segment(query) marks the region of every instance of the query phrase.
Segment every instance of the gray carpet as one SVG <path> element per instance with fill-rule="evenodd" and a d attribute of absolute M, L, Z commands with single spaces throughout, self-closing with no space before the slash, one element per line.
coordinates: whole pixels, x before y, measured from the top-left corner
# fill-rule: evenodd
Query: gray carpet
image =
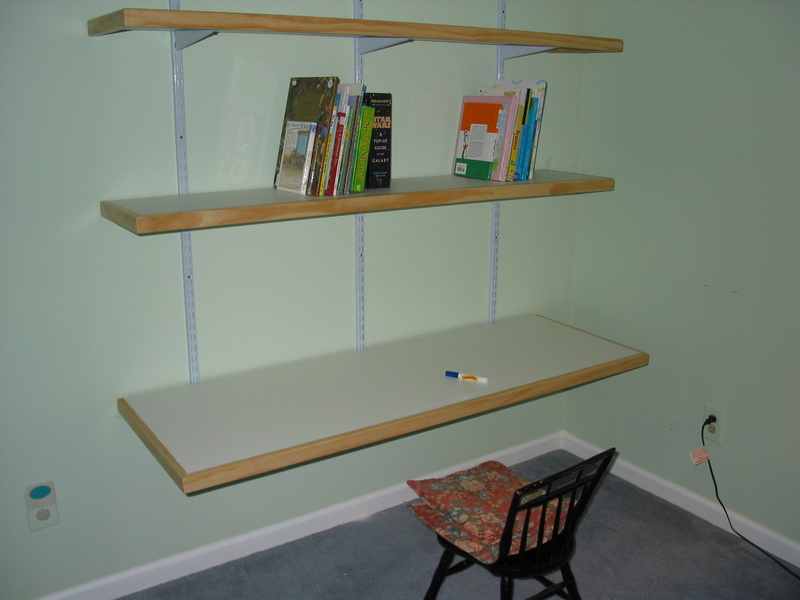
<path fill-rule="evenodd" d="M 572 564 L 583 600 L 800 600 L 800 582 L 739 538 L 704 521 L 616 477 L 608 476 L 601 485 L 579 531 L 577 551 Z M 433 535 L 402 505 L 360 520 L 125 597 L 125 600 L 362 600 L 421 600 L 440 556 L 440 548 Z M 439 595 L 440 600 L 499 599 L 499 581 L 478 566 L 447 579 Z M 531 481 L 573 464 L 579 460 L 565 451 L 555 451 L 513 467 Z M 535 581 L 518 582 L 515 598 L 525 598 L 541 589 Z"/>

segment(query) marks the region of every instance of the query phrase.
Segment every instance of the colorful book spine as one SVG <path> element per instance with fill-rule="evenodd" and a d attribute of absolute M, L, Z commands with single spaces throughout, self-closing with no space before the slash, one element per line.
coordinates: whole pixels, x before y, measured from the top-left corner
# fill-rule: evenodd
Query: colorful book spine
<path fill-rule="evenodd" d="M 328 170 L 328 174 L 326 187 L 324 191 L 326 195 L 336 195 L 336 187 L 337 177 L 341 162 L 342 146 L 342 141 L 344 137 L 347 118 L 346 112 L 339 112 L 336 123 L 336 132 L 333 140 L 330 164 Z"/>
<path fill-rule="evenodd" d="M 353 171 L 350 189 L 353 192 L 363 192 L 365 189 L 369 152 L 371 142 L 375 111 L 374 107 L 362 104 L 358 128 L 356 147 L 354 151 Z"/>
<path fill-rule="evenodd" d="M 525 113 L 525 122 L 521 134 L 520 151 L 518 163 L 515 169 L 514 180 L 524 180 L 528 179 L 528 175 L 534 132 L 535 134 L 535 121 L 536 105 L 537 101 L 531 90 L 529 95 Z"/>
<path fill-rule="evenodd" d="M 525 109 L 522 105 L 517 107 L 517 121 L 515 127 L 509 158 L 508 166 L 506 174 L 506 181 L 514 181 L 514 178 L 520 156 L 519 150 L 520 150 L 521 135 Z"/>
<path fill-rule="evenodd" d="M 348 120 L 345 132 L 345 138 L 343 146 L 343 150 L 341 171 L 338 175 L 337 180 L 337 189 L 338 193 L 343 194 L 348 192 L 352 178 L 353 156 L 358 131 L 360 112 L 364 94 L 366 90 L 364 84 L 355 84 L 351 91 L 348 109 Z"/>
<path fill-rule="evenodd" d="M 539 137 L 541 132 L 547 87 L 547 82 L 541 79 L 537 84 L 534 94 L 536 99 L 535 130 L 533 138 L 528 170 L 528 179 L 532 179 L 534 174 L 536 158 L 539 142 Z"/>
<path fill-rule="evenodd" d="M 390 187 L 391 179 L 391 149 L 392 127 L 392 95 L 388 93 L 373 93 L 367 92 L 363 103 L 375 109 L 373 128 L 369 153 L 366 178 L 366 189 Z"/>
<path fill-rule="evenodd" d="M 513 180 L 524 180 L 532 178 L 535 164 L 536 154 L 544 107 L 547 84 L 546 80 L 500 80 L 490 88 L 492 94 L 503 93 L 509 90 L 516 90 L 519 95 L 521 106 L 524 102 L 523 121 L 520 133 L 519 145 L 514 166 Z"/>
<path fill-rule="evenodd" d="M 528 91 L 524 89 L 493 86 L 494 87 L 479 89 L 479 95 L 495 96 L 510 95 L 516 96 L 518 100 L 514 133 L 508 158 L 508 164 L 505 181 L 513 181 L 522 155 L 521 148 L 521 140 L 525 117 Z"/>
<path fill-rule="evenodd" d="M 321 178 L 316 182 L 314 189 L 309 191 L 310 195 L 320 196 L 324 195 L 328 184 L 328 180 L 335 143 L 338 130 L 339 116 L 339 111 L 342 95 L 341 85 L 336 90 L 333 103 L 331 123 L 322 160 Z"/>
<path fill-rule="evenodd" d="M 533 119 L 532 112 L 534 104 L 533 90 L 529 88 L 520 88 L 521 91 L 520 98 L 521 103 L 519 109 L 522 116 L 522 121 L 519 133 L 519 146 L 514 166 L 513 173 L 511 173 L 511 181 L 523 180 L 527 178 L 528 164 L 530 149 L 530 140 L 532 136 L 532 127 Z"/>
<path fill-rule="evenodd" d="M 354 139 L 353 131 L 357 124 L 358 111 L 361 105 L 365 90 L 364 84 L 358 83 L 351 83 L 338 85 L 335 103 L 336 117 L 336 126 L 332 132 L 333 136 L 326 152 L 325 187 L 318 191 L 318 195 L 334 195 L 345 193 L 348 189 L 351 174 L 350 170 L 352 150 Z"/>

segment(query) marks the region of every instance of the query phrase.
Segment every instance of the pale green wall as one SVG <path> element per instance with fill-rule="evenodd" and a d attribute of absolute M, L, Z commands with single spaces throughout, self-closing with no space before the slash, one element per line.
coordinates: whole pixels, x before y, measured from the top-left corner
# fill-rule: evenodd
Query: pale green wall
<path fill-rule="evenodd" d="M 792 506 L 797 500 L 797 191 L 789 185 L 798 157 L 796 2 L 509 0 L 510 27 L 623 37 L 627 48 L 621 55 L 530 57 L 509 62 L 508 75 L 552 82 L 540 166 L 614 175 L 617 192 L 576 198 L 506 202 L 502 210 L 499 316 L 539 311 L 652 352 L 652 366 L 572 392 L 566 406 L 558 396 L 191 498 L 184 497 L 115 412 L 115 397 L 186 381 L 179 243 L 176 234 L 139 239 L 98 217 L 99 200 L 170 193 L 175 187 L 168 35 L 138 32 L 91 40 L 85 34 L 85 20 L 124 6 L 107 0 L 41 1 L 7 0 L 0 5 L 0 540 L 0 596 L 13 600 L 34 598 L 278 522 L 416 476 L 565 428 L 592 443 L 619 445 L 625 458 L 667 479 L 709 496 L 708 476 L 688 463 L 704 401 L 725 410 L 724 440 L 711 449 L 731 508 L 797 541 L 800 535 Z M 202 374 L 209 376 L 353 346 L 352 217 L 203 231 L 193 234 Z M 352 74 L 349 41 L 260 36 L 219 36 L 185 52 L 192 190 L 269 186 L 286 83 L 291 74 Z M 490 212 L 482 205 L 367 216 L 367 334 L 373 342 L 484 319 Z M 417 43 L 367 57 L 367 85 L 396 94 L 396 175 L 443 173 L 449 166 L 457 99 L 494 77 L 493 49 Z M 496 6 L 491 0 L 366 0 L 366 17 L 493 26 Z M 52 479 L 57 486 L 61 524 L 30 534 L 21 497 L 25 485 Z M 350 16 L 350 0 L 239 1 L 230 10 Z M 220 3 L 183 0 L 184 9 L 218 8 Z M 168 2 L 151 0 L 136 5 L 163 9 Z M 474 279 L 448 274 L 468 270 Z"/>
<path fill-rule="evenodd" d="M 178 235 L 138 238 L 99 217 L 99 200 L 172 193 L 176 188 L 168 34 L 139 32 L 94 39 L 85 35 L 86 20 L 125 6 L 110 0 L 4 0 L 0 5 L 0 484 L 0 595 L 5 600 L 28 600 L 279 522 L 429 472 L 560 430 L 564 403 L 556 397 L 190 498 L 183 496 L 115 411 L 116 397 L 187 381 Z M 341 217 L 193 233 L 201 372 L 206 377 L 354 346 L 353 218 Z M 185 52 L 191 190 L 195 191 L 270 186 L 287 82 L 291 75 L 331 74 L 352 78 L 352 43 L 347 40 L 220 35 Z M 367 343 L 484 320 L 486 315 L 490 206 L 478 205 L 367 215 Z M 399 176 L 447 172 L 450 166 L 458 99 L 495 78 L 494 48 L 415 43 L 367 57 L 367 85 L 395 93 L 395 173 Z M 503 205 L 499 316 L 536 312 L 568 318 L 576 202 L 575 198 L 508 202 Z M 579 104 L 568 91 L 580 88 L 582 57 L 550 57 L 516 66 L 529 78 L 548 77 L 564 102 L 552 103 L 552 126 L 543 139 L 542 161 L 553 168 L 575 169 L 579 158 Z M 368 0 L 366 17 L 494 26 L 496 14 L 492 0 L 404 1 Z M 534 19 L 531 3 L 515 0 L 519 28 L 579 31 L 583 29 L 581 2 L 537 3 L 545 10 Z M 350 0 L 242 0 L 225 5 L 232 10 L 351 16 Z M 61 524 L 31 534 L 22 498 L 26 484 L 55 481 Z M 183 0 L 183 9 L 219 8 L 220 2 Z M 149 0 L 137 6 L 166 8 L 166 0 Z"/>
<path fill-rule="evenodd" d="M 651 352 L 650 367 L 573 392 L 566 406 L 565 429 L 597 445 L 617 444 L 624 459 L 713 500 L 713 490 L 706 467 L 692 467 L 688 452 L 700 445 L 699 431 L 705 402 L 723 411 L 722 444 L 708 444 L 724 502 L 731 509 L 796 541 L 800 541 L 797 505 L 800 500 L 800 371 L 800 197 L 797 180 L 800 152 L 800 36 L 800 3 L 792 0 L 726 0 L 680 1 L 602 0 L 589 3 L 592 30 L 625 39 L 622 55 L 589 58 L 586 71 L 582 170 L 616 175 L 617 192 L 580 201 L 573 323 Z"/>

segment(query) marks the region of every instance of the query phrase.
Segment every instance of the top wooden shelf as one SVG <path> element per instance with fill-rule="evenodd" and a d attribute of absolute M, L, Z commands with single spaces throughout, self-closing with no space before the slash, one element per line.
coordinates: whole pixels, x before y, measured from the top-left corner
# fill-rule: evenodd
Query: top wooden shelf
<path fill-rule="evenodd" d="M 88 21 L 89 36 L 99 36 L 131 30 L 198 30 L 218 32 L 259 33 L 280 33 L 327 36 L 393 38 L 408 40 L 453 42 L 519 46 L 535 48 L 542 52 L 622 52 L 623 43 L 620 39 L 463 26 L 359 19 L 200 11 L 125 8 Z"/>

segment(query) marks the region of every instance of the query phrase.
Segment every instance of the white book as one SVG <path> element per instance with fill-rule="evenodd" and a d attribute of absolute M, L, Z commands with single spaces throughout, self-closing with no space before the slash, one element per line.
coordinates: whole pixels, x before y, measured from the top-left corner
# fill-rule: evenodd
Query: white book
<path fill-rule="evenodd" d="M 284 134 L 283 154 L 280 161 L 279 173 L 275 184 L 278 190 L 301 194 L 305 194 L 311 166 L 316 130 L 316 124 L 312 122 L 287 121 Z"/>

